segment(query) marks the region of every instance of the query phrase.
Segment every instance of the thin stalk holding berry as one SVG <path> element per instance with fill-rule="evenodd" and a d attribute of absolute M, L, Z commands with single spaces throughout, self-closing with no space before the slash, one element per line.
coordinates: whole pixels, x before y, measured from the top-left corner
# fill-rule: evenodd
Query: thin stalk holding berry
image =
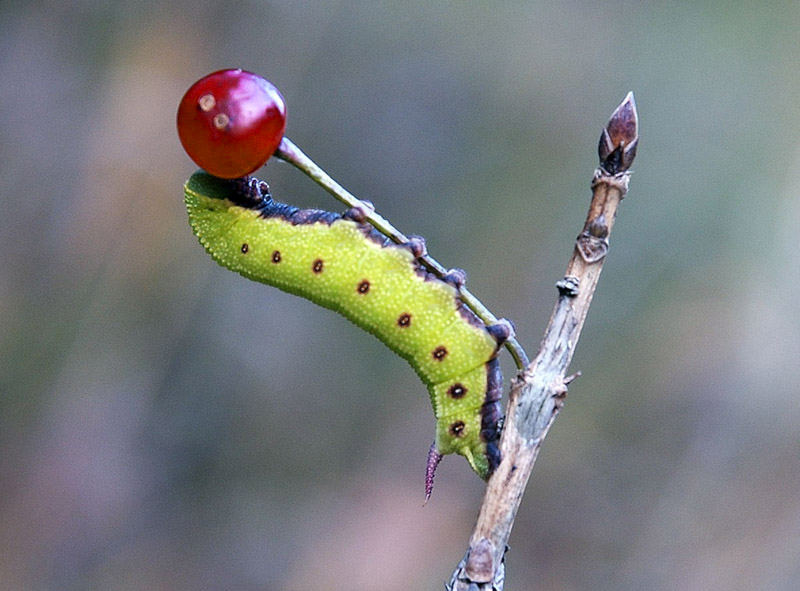
<path fill-rule="evenodd" d="M 288 138 L 284 137 L 277 149 L 274 156 L 291 164 L 303 172 L 338 200 L 349 207 L 362 210 L 365 219 L 380 232 L 398 244 L 405 244 L 412 240 L 401 232 L 386 219 L 375 211 L 373 207 L 354 196 L 331 177 Z M 458 287 L 461 300 L 487 325 L 497 323 L 498 319 L 487 307 L 462 284 Z M 529 361 L 524 350 L 513 334 L 506 342 L 505 346 L 512 356 L 518 369 L 524 369 Z M 425 251 L 418 258 L 428 269 L 444 280 L 448 275 L 449 271 Z"/>

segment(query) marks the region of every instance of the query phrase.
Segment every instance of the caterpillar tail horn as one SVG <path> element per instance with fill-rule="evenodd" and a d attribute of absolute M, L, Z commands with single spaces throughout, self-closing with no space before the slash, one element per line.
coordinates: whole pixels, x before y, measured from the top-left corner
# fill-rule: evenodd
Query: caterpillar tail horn
<path fill-rule="evenodd" d="M 434 441 L 429 450 L 427 462 L 425 482 L 425 504 L 429 500 L 433 490 L 434 480 L 436 470 L 443 456 L 436 448 L 436 444 Z"/>

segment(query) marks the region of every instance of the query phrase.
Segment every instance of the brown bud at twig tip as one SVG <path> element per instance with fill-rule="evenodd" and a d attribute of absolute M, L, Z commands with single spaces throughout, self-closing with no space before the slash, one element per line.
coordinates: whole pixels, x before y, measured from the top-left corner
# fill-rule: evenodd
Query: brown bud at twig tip
<path fill-rule="evenodd" d="M 623 101 L 613 113 L 605 129 L 602 130 L 598 148 L 601 167 L 608 173 L 612 175 L 627 171 L 634 160 L 638 143 L 638 116 L 633 93 L 629 92 Z"/>

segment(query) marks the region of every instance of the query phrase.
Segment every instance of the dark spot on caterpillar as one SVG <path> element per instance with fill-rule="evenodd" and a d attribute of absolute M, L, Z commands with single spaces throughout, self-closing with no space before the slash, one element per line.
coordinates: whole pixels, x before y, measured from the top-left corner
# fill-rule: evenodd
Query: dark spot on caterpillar
<path fill-rule="evenodd" d="M 450 434 L 456 437 L 462 437 L 465 427 L 464 421 L 456 421 L 450 425 L 449 430 Z"/>
<path fill-rule="evenodd" d="M 447 348 L 443 346 L 438 346 L 432 353 L 433 358 L 437 361 L 442 361 L 446 357 L 448 353 Z"/>
<path fill-rule="evenodd" d="M 358 293 L 362 294 L 366 294 L 369 291 L 370 287 L 370 283 L 368 280 L 364 279 L 358 285 L 357 289 Z"/>
<path fill-rule="evenodd" d="M 324 263 L 321 259 L 316 259 L 313 264 L 312 269 L 315 274 L 318 274 L 322 272 Z"/>
<path fill-rule="evenodd" d="M 280 251 L 276 250 L 272 252 L 271 261 L 276 264 L 281 262 L 281 255 Z"/>
<path fill-rule="evenodd" d="M 249 249 L 249 245 L 247 243 L 243 243 L 241 247 L 241 250 L 242 254 L 246 254 L 247 253 Z"/>
<path fill-rule="evenodd" d="M 410 326 L 411 320 L 411 315 L 407 313 L 402 313 L 399 317 L 397 321 L 398 326 L 399 326 L 403 328 Z"/>
<path fill-rule="evenodd" d="M 455 399 L 459 399 L 463 397 L 467 393 L 467 389 L 460 383 L 455 383 L 448 389 L 448 393 L 451 397 Z"/>

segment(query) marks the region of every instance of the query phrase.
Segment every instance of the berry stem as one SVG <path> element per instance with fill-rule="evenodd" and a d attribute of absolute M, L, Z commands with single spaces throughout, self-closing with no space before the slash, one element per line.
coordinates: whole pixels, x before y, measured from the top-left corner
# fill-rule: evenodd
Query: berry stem
<path fill-rule="evenodd" d="M 353 195 L 333 179 L 290 140 L 284 136 L 274 156 L 291 164 L 307 175 L 335 198 L 350 208 L 359 208 L 365 212 L 365 219 L 376 229 L 397 244 L 405 244 L 409 242 L 409 238 L 401 232 L 370 206 Z M 486 325 L 495 324 L 498 320 L 483 303 L 463 286 L 457 288 L 461 299 Z M 528 358 L 524 350 L 513 335 L 504 343 L 520 371 L 528 365 Z M 426 268 L 440 278 L 444 278 L 449 271 L 427 253 L 423 253 L 418 258 Z"/>

